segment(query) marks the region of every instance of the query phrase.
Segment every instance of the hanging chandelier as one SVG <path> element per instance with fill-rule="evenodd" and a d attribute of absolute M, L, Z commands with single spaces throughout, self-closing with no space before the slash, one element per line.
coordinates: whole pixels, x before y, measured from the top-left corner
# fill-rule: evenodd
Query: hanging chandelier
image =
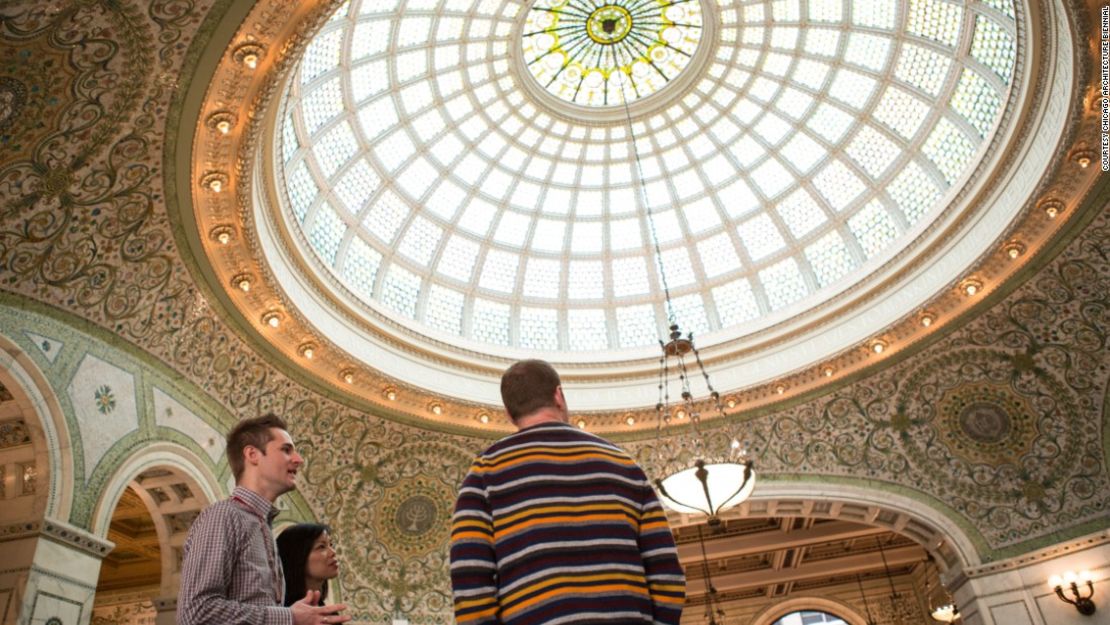
<path fill-rule="evenodd" d="M 860 575 L 857 571 L 855 577 L 860 595 L 860 597 L 865 609 L 867 618 L 866 625 L 878 625 L 872 615 L 871 611 L 870 604 L 864 591 Z"/>
<path fill-rule="evenodd" d="M 718 617 L 723 620 L 725 616 L 725 612 L 721 606 L 717 590 L 713 583 L 711 569 L 705 545 L 705 541 L 701 526 L 698 524 L 698 539 L 701 549 L 703 574 L 705 578 L 706 590 L 706 608 L 705 613 L 706 621 L 706 625 L 720 625 L 718 621 Z"/>
<path fill-rule="evenodd" d="M 926 562 L 926 591 L 931 618 L 936 621 L 946 623 L 952 623 L 960 619 L 961 615 L 951 596 L 940 579 L 940 573 L 932 554 L 928 554 Z M 938 605 L 933 605 L 934 593 L 930 592 L 929 585 L 929 565 L 932 564 L 938 581 L 938 588 L 943 594 L 942 600 Z"/>
<path fill-rule="evenodd" d="M 884 621 L 892 625 L 908 625 L 919 620 L 919 616 L 911 606 L 896 589 L 880 537 L 876 535 L 875 540 L 882 562 L 885 576 L 891 592 L 885 603 L 880 606 Z"/>
<path fill-rule="evenodd" d="M 710 526 L 719 526 L 721 512 L 740 503 L 749 497 L 755 485 L 755 471 L 744 444 L 724 426 L 717 436 L 708 437 L 701 427 L 701 413 L 692 393 L 687 357 L 692 356 L 709 394 L 708 405 L 723 424 L 726 420 L 719 393 L 713 387 L 690 333 L 683 337 L 677 323 L 671 318 L 669 342 L 661 342 L 659 399 L 656 405 L 657 419 L 657 434 L 654 483 L 665 505 L 677 511 L 706 514 Z M 680 390 L 680 401 L 672 412 L 670 398 L 671 374 L 673 369 Z M 690 425 L 683 427 L 676 422 L 688 419 Z M 662 275 L 661 258 L 657 250 L 656 258 Z"/>
<path fill-rule="evenodd" d="M 663 289 L 669 330 L 667 340 L 660 340 L 659 398 L 656 405 L 657 437 L 652 467 L 655 475 L 654 483 L 664 505 L 679 512 L 705 514 L 711 527 L 719 526 L 721 512 L 740 503 L 749 497 L 755 485 L 754 465 L 748 455 L 747 443 L 729 431 L 720 395 L 713 387 L 696 346 L 692 332 L 683 333 L 678 323 L 670 293 L 653 212 L 646 190 L 646 184 L 628 99 L 625 95 L 626 85 L 638 91 L 634 72 L 617 69 L 614 73 L 619 86 L 638 178 L 639 190 L 649 227 L 655 263 Z M 691 383 L 691 368 L 694 364 L 704 383 L 708 399 L 695 400 Z M 705 406 L 715 415 L 719 426 L 711 438 L 702 430 L 702 411 Z M 677 383 L 679 398 L 672 413 L 671 387 Z M 609 46 L 614 58 L 613 65 L 617 66 L 615 47 Z"/>

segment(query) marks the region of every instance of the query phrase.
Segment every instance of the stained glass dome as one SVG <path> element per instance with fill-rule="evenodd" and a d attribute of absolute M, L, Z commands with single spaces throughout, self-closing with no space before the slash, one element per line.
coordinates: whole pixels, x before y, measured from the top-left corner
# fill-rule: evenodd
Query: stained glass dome
<path fill-rule="evenodd" d="M 957 3 L 944 0 L 810 0 L 685 2 L 681 16 L 666 2 L 612 2 L 610 13 L 595 13 L 602 4 L 549 0 L 350 0 L 318 32 L 289 81 L 275 139 L 276 166 L 287 224 L 306 260 L 330 286 L 354 297 L 366 311 L 393 319 L 427 337 L 512 349 L 573 352 L 643 348 L 655 345 L 667 323 L 662 284 L 649 241 L 652 228 L 658 233 L 663 265 L 679 322 L 711 343 L 799 314 L 840 294 L 897 254 L 944 211 L 951 197 L 973 176 L 1008 101 L 1015 65 L 1015 12 L 1009 0 Z M 652 7 L 651 31 L 636 37 L 678 44 L 705 61 L 682 66 L 677 51 L 629 103 L 632 135 L 626 118 L 601 116 L 621 80 L 640 80 L 639 58 L 655 59 L 652 45 L 606 59 L 573 55 L 566 39 L 537 41 L 545 29 L 562 25 L 602 38 L 636 34 L 636 6 Z M 582 6 L 573 23 L 541 20 L 538 15 L 560 6 Z M 594 95 L 570 97 L 576 80 Z M 642 160 L 643 193 L 635 153 Z"/>

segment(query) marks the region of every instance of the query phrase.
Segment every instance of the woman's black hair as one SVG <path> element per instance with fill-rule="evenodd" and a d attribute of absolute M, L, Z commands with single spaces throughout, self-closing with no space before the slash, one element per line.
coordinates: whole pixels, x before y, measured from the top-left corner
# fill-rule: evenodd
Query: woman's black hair
<path fill-rule="evenodd" d="M 306 593 L 305 581 L 307 560 L 315 542 L 324 532 L 330 532 L 329 527 L 323 524 L 304 523 L 291 526 L 282 531 L 276 539 L 277 546 L 285 577 L 285 606 L 289 606 L 305 597 Z M 321 590 L 320 603 L 322 605 L 327 596 L 328 586 L 327 580 L 324 580 Z"/>

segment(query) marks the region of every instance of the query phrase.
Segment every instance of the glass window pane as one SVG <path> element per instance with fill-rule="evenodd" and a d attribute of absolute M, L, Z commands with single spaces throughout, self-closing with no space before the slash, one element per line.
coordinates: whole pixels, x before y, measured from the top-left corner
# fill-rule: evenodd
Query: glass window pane
<path fill-rule="evenodd" d="M 604 310 L 596 309 L 569 309 L 567 313 L 568 317 L 568 342 L 570 350 L 583 351 L 590 350 L 605 349 L 609 347 L 607 333 L 606 315 Z"/>

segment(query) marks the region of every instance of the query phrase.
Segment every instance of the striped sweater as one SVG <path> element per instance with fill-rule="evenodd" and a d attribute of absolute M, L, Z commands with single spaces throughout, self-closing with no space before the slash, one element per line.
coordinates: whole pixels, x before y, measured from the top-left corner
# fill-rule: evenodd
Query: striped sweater
<path fill-rule="evenodd" d="M 660 504 L 643 472 L 625 452 L 603 439 L 563 423 L 548 422 L 527 428 L 497 442 L 476 458 L 460 489 L 453 520 L 450 557 L 456 621 L 461 624 L 554 625 L 562 623 L 614 625 L 640 623 L 678 624 L 683 605 L 685 580 L 670 529 Z"/>

